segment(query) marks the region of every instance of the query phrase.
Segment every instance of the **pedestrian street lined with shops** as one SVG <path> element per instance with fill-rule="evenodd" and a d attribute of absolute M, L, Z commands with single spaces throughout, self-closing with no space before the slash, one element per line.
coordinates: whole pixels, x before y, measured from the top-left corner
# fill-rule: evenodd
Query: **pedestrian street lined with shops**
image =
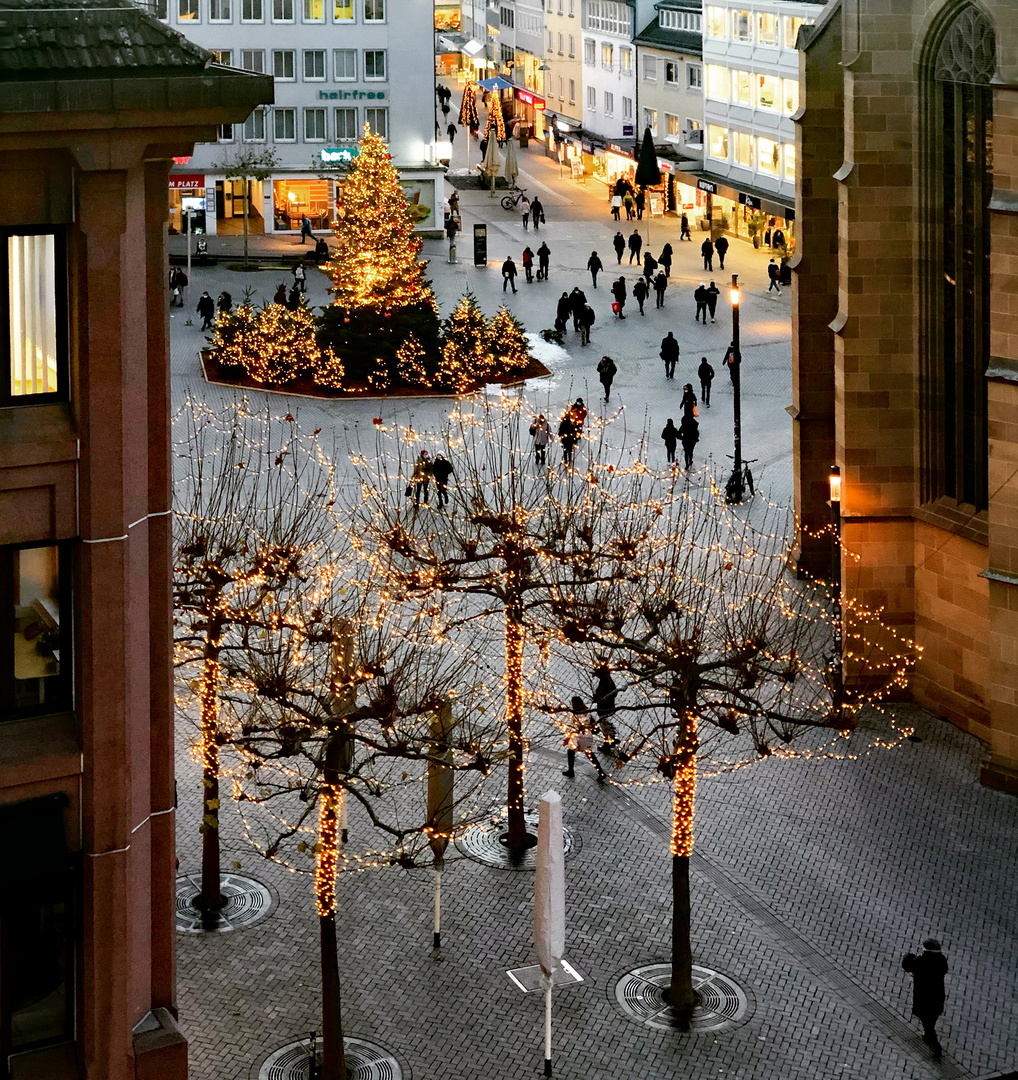
<path fill-rule="evenodd" d="M 668 958 L 671 899 L 668 875 L 669 787 L 601 785 L 581 758 L 573 781 L 561 776 L 565 753 L 552 737 L 535 744 L 526 770 L 528 807 L 551 787 L 563 794 L 565 823 L 579 841 L 566 861 L 567 959 L 584 980 L 554 995 L 554 1075 L 587 1080 L 666 1078 L 777 1080 L 992 1077 L 1018 1067 L 1018 943 L 1014 899 L 1018 867 L 1018 801 L 979 786 L 980 744 L 929 714 L 900 708 L 897 724 L 914 723 L 918 739 L 852 759 L 852 741 L 836 747 L 848 759 L 776 760 L 701 779 L 692 871 L 694 964 L 725 976 L 744 991 L 743 1010 L 727 1027 L 688 1033 L 650 1028 L 622 1012 L 615 991 L 625 973 Z M 548 223 L 535 234 L 478 187 L 459 190 L 464 229 L 453 265 L 444 239 L 425 242 L 428 271 L 444 317 L 468 288 L 490 316 L 504 300 L 531 333 L 552 327 L 561 291 L 580 285 L 597 314 L 590 345 L 582 349 L 570 323 L 563 350 L 541 350 L 552 375 L 525 388 L 527 398 L 553 418 L 578 395 L 600 411 L 596 363 L 607 353 L 618 367 L 608 410 L 622 409 L 630 438 L 648 427 L 651 466 L 666 466 L 660 432 L 669 416 L 678 423 L 680 394 L 705 354 L 716 371 L 711 410 L 701 408 L 694 483 L 708 460 L 724 483 L 732 450 L 732 390 L 721 360 L 731 339 L 730 273 L 740 274 L 744 455 L 752 459 L 757 489 L 784 504 L 792 492 L 789 292 L 767 294 L 766 253 L 734 240 L 724 270 L 703 276 L 700 232 L 680 244 L 677 218 L 620 224 L 625 236 L 637 226 L 654 256 L 669 241 L 675 254 L 664 309 L 640 317 L 630 297 L 623 322 L 611 318 L 609 284 L 621 271 L 631 294 L 637 265 L 617 267 L 610 241 L 615 231 L 603 185 L 560 177 L 558 165 L 533 151 L 521 154 L 521 183 L 542 199 Z M 387 1048 L 413 1080 L 507 1080 L 541 1074 L 542 995 L 522 993 L 506 972 L 536 963 L 532 940 L 532 874 L 494 869 L 450 851 L 443 886 L 442 953 L 432 952 L 430 869 L 384 869 L 341 876 L 337 919 L 345 1033 Z M 270 1052 L 307 1035 L 320 1024 L 318 936 L 311 879 L 265 862 L 249 848 L 236 813 L 222 813 L 223 869 L 235 862 L 272 892 L 275 908 L 265 921 L 236 933 L 178 935 L 179 1008 L 190 1045 L 191 1075 L 201 1080 L 255 1079 Z M 268 300 L 288 270 L 235 273 L 221 265 L 192 269 L 186 304 L 170 321 L 174 408 L 189 394 L 220 408 L 238 395 L 201 379 L 197 353 L 203 338 L 193 309 L 202 290 Z M 249 392 L 249 400 L 344 441 L 343 429 L 370 430 L 376 416 L 437 432 L 451 399 L 313 401 Z M 910 1014 L 911 986 L 900 958 L 931 934 L 942 942 L 949 966 L 947 1007 L 938 1027 L 945 1055 L 935 1064 Z M 182 875 L 199 869 L 201 772 L 189 752 L 194 727 L 182 716 L 177 729 L 178 853 Z M 503 295 L 500 265 L 545 240 L 551 249 L 551 278 Z M 694 325 L 693 288 L 712 277 L 722 291 L 715 324 Z M 670 329 L 682 346 L 675 380 L 667 380 L 657 350 Z M 488 265 L 472 266 L 472 225 L 488 225 Z M 591 697 L 590 673 L 562 670 L 554 674 L 572 692 Z M 252 239 L 252 249 L 300 255 L 294 239 Z M 327 303 L 326 278 L 309 271 L 308 302 Z M 605 267 L 595 292 L 585 266 L 596 249 Z M 869 744 L 887 722 L 874 716 L 856 741 Z M 237 254 L 238 238 L 213 237 L 211 251 Z"/>

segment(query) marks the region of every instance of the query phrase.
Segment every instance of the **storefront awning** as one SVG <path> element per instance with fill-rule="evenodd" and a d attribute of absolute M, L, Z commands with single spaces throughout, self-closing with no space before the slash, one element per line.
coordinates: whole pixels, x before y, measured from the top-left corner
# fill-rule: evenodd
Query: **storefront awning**
<path fill-rule="evenodd" d="M 730 178 L 708 173 L 697 172 L 675 171 L 676 178 L 709 194 L 713 194 L 729 200 L 769 214 L 782 217 L 786 220 L 795 220 L 795 209 L 779 194 L 748 185 L 734 185 Z"/>

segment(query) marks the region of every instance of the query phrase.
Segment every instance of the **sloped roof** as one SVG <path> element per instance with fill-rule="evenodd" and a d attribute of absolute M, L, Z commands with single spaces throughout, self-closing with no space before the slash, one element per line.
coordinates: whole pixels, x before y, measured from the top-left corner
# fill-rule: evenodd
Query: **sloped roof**
<path fill-rule="evenodd" d="M 71 76 L 77 78 L 106 77 L 115 72 L 128 72 L 136 76 L 200 73 L 212 60 L 212 55 L 128 0 L 80 0 L 72 6 L 60 0 L 0 0 L 0 80 L 8 82 Z"/>
<path fill-rule="evenodd" d="M 639 45 L 644 45 L 668 49 L 695 55 L 702 55 L 703 50 L 702 35 L 694 31 L 661 28 L 659 21 L 659 16 L 655 16 L 641 32 L 635 36 L 634 41 Z"/>

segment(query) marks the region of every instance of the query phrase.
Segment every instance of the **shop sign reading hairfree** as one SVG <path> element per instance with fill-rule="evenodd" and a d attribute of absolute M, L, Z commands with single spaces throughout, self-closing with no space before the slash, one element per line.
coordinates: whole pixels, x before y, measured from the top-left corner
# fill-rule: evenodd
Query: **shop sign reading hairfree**
<path fill-rule="evenodd" d="M 373 100 L 384 100 L 386 97 L 386 91 L 363 91 L 359 90 L 347 91 L 330 91 L 320 90 L 318 93 L 318 100 L 360 100 L 364 99 Z"/>

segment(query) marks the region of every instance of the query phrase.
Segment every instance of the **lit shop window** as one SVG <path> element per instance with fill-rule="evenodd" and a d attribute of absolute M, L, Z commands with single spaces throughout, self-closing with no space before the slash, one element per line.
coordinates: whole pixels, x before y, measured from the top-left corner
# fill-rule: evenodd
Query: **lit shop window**
<path fill-rule="evenodd" d="M 64 363 L 66 306 L 65 261 L 62 238 L 50 233 L 7 235 L 5 270 L 7 281 L 8 315 L 6 330 L 9 374 L 0 393 L 0 404 L 36 403 L 43 398 L 55 398 L 65 392 L 66 375 Z"/>
<path fill-rule="evenodd" d="M 780 158 L 779 144 L 769 139 L 761 137 L 758 141 L 757 151 L 760 171 L 776 176 L 779 170 Z"/>
<path fill-rule="evenodd" d="M 710 125 L 708 129 L 709 141 L 709 153 L 712 158 L 727 161 L 729 157 L 729 134 L 727 129 L 716 125 Z"/>

